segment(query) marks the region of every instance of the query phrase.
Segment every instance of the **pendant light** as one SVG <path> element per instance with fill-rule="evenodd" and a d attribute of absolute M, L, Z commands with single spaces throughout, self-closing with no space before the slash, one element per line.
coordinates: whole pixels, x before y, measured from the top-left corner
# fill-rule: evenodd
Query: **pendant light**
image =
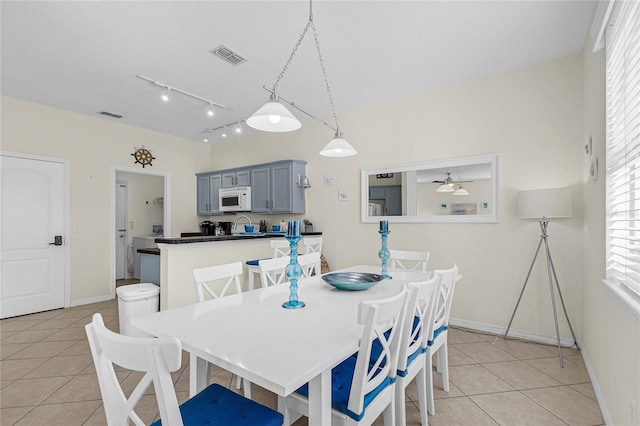
<path fill-rule="evenodd" d="M 335 137 L 319 153 L 324 156 L 341 157 L 356 155 L 357 151 L 345 140 L 339 126 L 330 87 L 321 52 L 316 29 L 313 21 L 312 0 L 309 1 L 309 18 L 287 61 L 271 89 L 264 88 L 271 93 L 270 100 L 246 120 L 247 125 L 258 130 L 273 132 L 285 132 L 297 130 L 301 127 L 301 123 L 286 107 L 282 102 L 321 122 L 335 131 Z M 313 29 L 314 40 L 322 71 L 335 123 L 335 129 L 324 121 L 308 113 L 294 103 L 281 98 L 277 93 L 277 87 L 292 61 L 309 28 Z"/>
<path fill-rule="evenodd" d="M 301 127 L 301 123 L 279 100 L 274 88 L 274 90 L 270 97 L 270 100 L 246 120 L 247 125 L 255 129 L 270 132 L 287 132 L 296 130 Z"/>

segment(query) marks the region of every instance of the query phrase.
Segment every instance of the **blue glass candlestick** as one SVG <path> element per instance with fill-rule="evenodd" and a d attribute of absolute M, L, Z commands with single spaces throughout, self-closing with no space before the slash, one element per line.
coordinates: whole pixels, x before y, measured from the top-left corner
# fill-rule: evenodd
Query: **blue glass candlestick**
<path fill-rule="evenodd" d="M 387 262 L 390 256 L 389 250 L 387 248 L 387 238 L 389 231 L 387 225 L 383 228 L 381 223 L 382 230 L 377 231 L 381 234 L 382 244 L 381 249 L 378 254 L 380 258 L 382 263 L 382 267 L 381 274 L 384 279 L 389 279 L 393 278 L 387 273 Z"/>
<path fill-rule="evenodd" d="M 299 235 L 290 235 L 288 234 L 284 237 L 289 241 L 290 247 L 290 256 L 291 260 L 285 269 L 285 273 L 290 282 L 290 291 L 289 300 L 281 305 L 287 309 L 296 309 L 303 308 L 306 304 L 303 302 L 298 300 L 297 288 L 298 289 L 297 283 L 298 279 L 303 273 L 301 266 L 297 263 L 298 252 L 297 254 L 298 244 L 302 237 Z"/>

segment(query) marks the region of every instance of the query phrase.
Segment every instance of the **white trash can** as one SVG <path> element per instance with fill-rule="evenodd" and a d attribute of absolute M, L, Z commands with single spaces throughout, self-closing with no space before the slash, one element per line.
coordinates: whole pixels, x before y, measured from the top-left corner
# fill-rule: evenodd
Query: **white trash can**
<path fill-rule="evenodd" d="M 147 333 L 143 332 L 134 327 L 131 323 L 132 318 L 154 313 L 159 311 L 159 299 L 160 287 L 152 283 L 141 283 L 139 284 L 127 285 L 117 288 L 119 319 L 120 333 L 124 335 L 138 337 L 152 337 Z"/>

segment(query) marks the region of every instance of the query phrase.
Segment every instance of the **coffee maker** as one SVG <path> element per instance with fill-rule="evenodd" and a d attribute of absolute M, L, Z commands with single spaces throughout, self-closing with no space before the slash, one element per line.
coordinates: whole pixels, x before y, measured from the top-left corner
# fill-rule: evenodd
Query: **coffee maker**
<path fill-rule="evenodd" d="M 232 231 L 232 222 L 218 222 L 216 230 L 216 235 L 231 235 Z"/>
<path fill-rule="evenodd" d="M 201 234 L 204 236 L 213 236 L 215 235 L 215 231 L 216 225 L 215 227 L 215 222 L 210 221 L 206 220 L 208 221 L 204 221 L 200 224 L 201 230 Z"/>

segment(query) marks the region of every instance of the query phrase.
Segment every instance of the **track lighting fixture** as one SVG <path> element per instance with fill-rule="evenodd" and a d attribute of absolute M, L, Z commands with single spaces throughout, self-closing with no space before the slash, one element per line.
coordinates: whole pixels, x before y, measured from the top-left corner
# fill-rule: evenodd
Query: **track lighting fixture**
<path fill-rule="evenodd" d="M 170 99 L 170 89 L 168 86 L 163 92 L 161 96 L 161 99 L 166 102 L 168 102 Z"/>
<path fill-rule="evenodd" d="M 214 116 L 213 106 L 224 109 L 230 109 L 226 106 L 207 99 L 182 90 L 175 87 L 154 79 L 138 74 L 137 77 L 146 81 L 150 82 L 155 85 L 164 88 L 164 90 L 161 96 L 162 100 L 166 102 L 170 100 L 170 92 L 177 92 L 189 97 L 193 98 L 206 103 L 209 107 L 207 114 L 210 116 Z"/>

